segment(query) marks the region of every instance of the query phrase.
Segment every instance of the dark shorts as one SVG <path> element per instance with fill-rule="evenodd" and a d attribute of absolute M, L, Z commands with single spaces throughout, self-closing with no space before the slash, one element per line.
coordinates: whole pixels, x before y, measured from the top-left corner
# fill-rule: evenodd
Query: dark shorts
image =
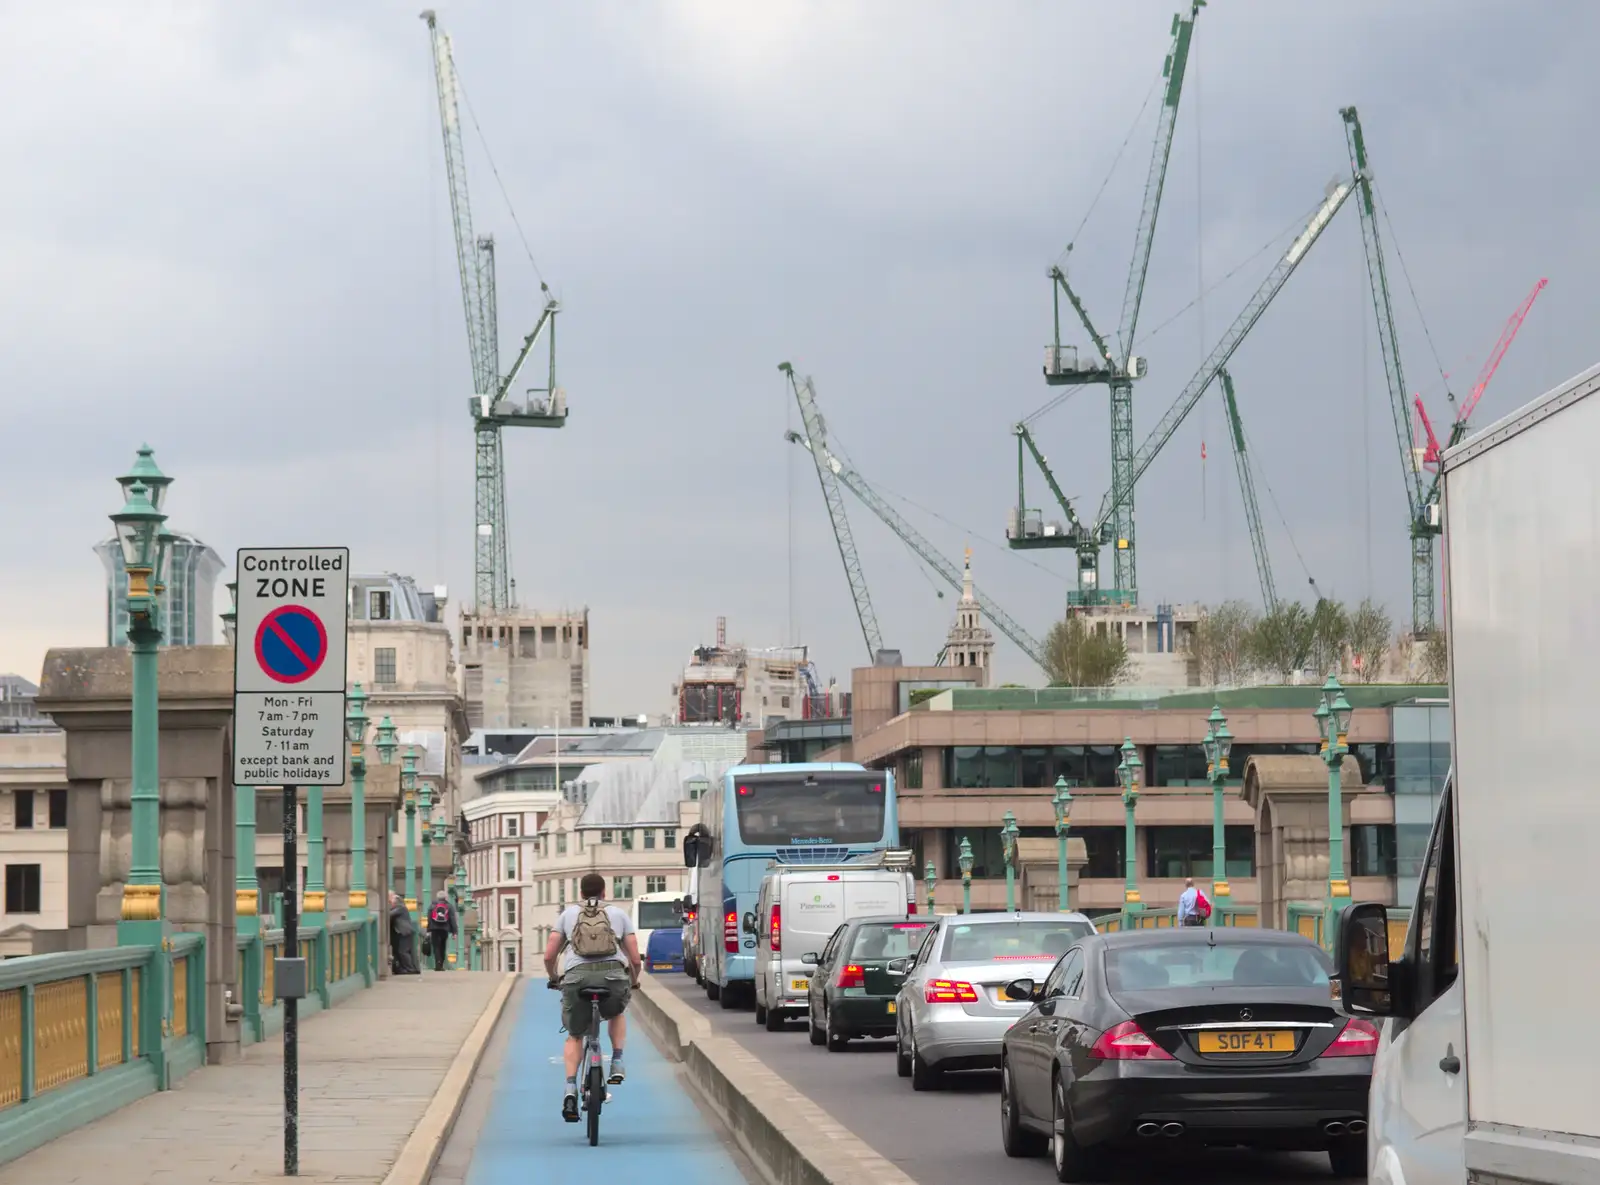
<path fill-rule="evenodd" d="M 561 980 L 563 1025 L 570 1037 L 579 1038 L 587 1036 L 591 1014 L 590 1002 L 580 997 L 579 992 L 584 986 L 606 986 L 610 993 L 599 1001 L 600 1016 L 607 1020 L 617 1017 L 625 1011 L 631 996 L 631 981 L 625 966 L 619 961 L 609 961 L 579 965 L 564 973 Z"/>

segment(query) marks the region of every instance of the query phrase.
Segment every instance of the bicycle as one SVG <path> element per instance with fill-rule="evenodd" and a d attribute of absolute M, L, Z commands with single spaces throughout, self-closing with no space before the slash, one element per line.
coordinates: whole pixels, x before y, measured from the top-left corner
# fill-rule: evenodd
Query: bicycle
<path fill-rule="evenodd" d="M 597 1146 L 599 1141 L 599 1124 L 602 1105 L 608 1096 L 601 1042 L 602 1020 L 599 1003 L 610 995 L 611 987 L 590 985 L 580 989 L 579 996 L 590 1003 L 591 1015 L 587 1033 L 582 1042 L 579 1061 L 579 1095 L 582 1108 L 586 1114 L 587 1137 L 591 1146 Z M 550 990 L 560 990 L 560 982 L 550 982 Z"/>

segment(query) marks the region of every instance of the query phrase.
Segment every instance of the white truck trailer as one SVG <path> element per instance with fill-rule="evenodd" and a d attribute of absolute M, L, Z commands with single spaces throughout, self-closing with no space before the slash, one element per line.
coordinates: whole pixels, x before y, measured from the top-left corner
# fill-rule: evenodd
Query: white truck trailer
<path fill-rule="evenodd" d="M 1600 887 L 1600 800 L 1589 743 L 1600 726 L 1600 370 L 1596 366 L 1447 452 L 1443 459 L 1444 583 L 1454 744 L 1452 773 L 1440 803 L 1403 952 L 1389 950 L 1385 908 L 1363 904 L 1346 907 L 1336 951 L 1344 1006 L 1351 1014 L 1384 1018 L 1369 1111 L 1369 1168 L 1371 1185 L 1590 1185 L 1600 1181 L 1600 1054 L 1595 1047 L 1600 958 L 1594 907 Z"/>

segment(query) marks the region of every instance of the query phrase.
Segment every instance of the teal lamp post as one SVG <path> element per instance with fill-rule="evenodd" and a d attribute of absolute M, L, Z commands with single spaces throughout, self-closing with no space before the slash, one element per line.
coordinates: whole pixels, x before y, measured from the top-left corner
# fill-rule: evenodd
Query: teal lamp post
<path fill-rule="evenodd" d="M 1344 871 L 1341 767 L 1344 756 L 1349 752 L 1348 731 L 1352 709 L 1336 676 L 1330 674 L 1321 691 L 1321 701 L 1314 713 L 1321 738 L 1320 752 L 1328 769 L 1329 795 L 1330 859 L 1328 889 L 1328 905 L 1324 923 L 1329 944 L 1333 938 L 1330 927 L 1339 907 L 1339 899 L 1349 899 L 1350 887 Z"/>
<path fill-rule="evenodd" d="M 1230 772 L 1229 759 L 1233 738 L 1219 705 L 1215 705 L 1208 719 L 1208 730 L 1202 743 L 1213 797 L 1213 900 L 1231 896 L 1231 887 L 1227 880 L 1224 811 L 1224 784 Z"/>
<path fill-rule="evenodd" d="M 433 840 L 432 811 L 433 805 L 431 784 L 425 780 L 420 783 L 418 794 L 418 809 L 423 860 L 419 877 L 418 894 L 418 917 L 425 917 L 433 899 L 432 872 L 432 846 Z"/>
<path fill-rule="evenodd" d="M 970 905 L 972 874 L 975 861 L 969 837 L 962 837 L 959 847 L 958 864 L 961 873 L 963 897 L 962 910 L 963 915 L 970 914 L 971 910 Z"/>
<path fill-rule="evenodd" d="M 350 871 L 347 917 L 353 920 L 361 920 L 368 917 L 366 874 L 365 809 L 365 784 L 366 760 L 364 750 L 366 733 L 369 719 L 365 712 L 366 695 L 358 681 L 349 696 L 345 721 L 345 733 L 349 748 L 352 789 L 350 810 L 351 814 Z"/>
<path fill-rule="evenodd" d="M 375 747 L 378 751 L 380 763 L 386 766 L 391 765 L 397 748 L 396 729 L 389 717 L 385 716 L 377 727 Z M 392 873 L 389 882 L 385 886 L 378 904 L 383 917 L 387 918 L 389 906 L 388 894 L 392 889 Z M 392 846 L 379 865 L 380 869 L 392 867 L 390 860 L 392 853 Z M 385 843 L 392 844 L 392 838 L 386 834 Z"/>
<path fill-rule="evenodd" d="M 417 890 L 416 829 L 416 801 L 417 777 L 415 769 L 417 758 L 414 748 L 409 745 L 402 757 L 401 785 L 404 797 L 406 849 L 405 890 L 405 904 L 415 925 L 418 911 Z"/>
<path fill-rule="evenodd" d="M 243 937 L 253 937 L 259 933 L 260 909 L 259 883 L 256 872 L 256 802 L 255 787 L 247 785 L 234 785 L 236 854 L 235 896 L 236 900 L 236 930 Z M 226 585 L 229 595 L 229 610 L 221 615 L 226 640 L 229 645 L 237 645 L 237 580 Z"/>
<path fill-rule="evenodd" d="M 1013 812 L 1008 809 L 1003 815 L 1003 824 L 1001 828 L 1002 851 L 1006 874 L 1007 912 L 1016 910 L 1016 871 L 1017 839 L 1019 831 Z"/>
<path fill-rule="evenodd" d="M 1130 737 L 1126 739 L 1121 749 L 1122 758 L 1117 769 L 1122 788 L 1122 798 L 1125 809 L 1125 878 L 1124 913 L 1140 913 L 1143 907 L 1136 876 L 1136 834 L 1135 813 L 1141 781 L 1142 762 Z"/>
<path fill-rule="evenodd" d="M 1068 912 L 1070 908 L 1069 892 L 1068 844 L 1070 829 L 1070 813 L 1072 798 L 1065 777 L 1059 775 L 1055 785 L 1055 793 L 1051 800 L 1055 818 L 1055 829 L 1058 842 L 1058 908 L 1060 912 Z"/>
<path fill-rule="evenodd" d="M 936 900 L 937 872 L 933 861 L 930 859 L 926 861 L 924 877 L 926 891 L 927 909 L 930 916 L 934 915 L 936 911 Z"/>
<path fill-rule="evenodd" d="M 164 576 L 166 534 L 161 530 L 166 517 L 161 508 L 169 480 L 156 467 L 149 449 L 144 446 L 130 472 L 118 479 L 126 497 L 123 508 L 111 516 L 127 576 L 128 631 L 132 670 L 131 715 L 131 844 L 129 873 L 124 886 L 118 934 L 119 944 L 159 946 L 163 932 L 164 902 L 159 856 L 159 692 L 157 654 L 163 635 L 159 595 Z"/>
<path fill-rule="evenodd" d="M 458 970 L 467 969 L 468 965 L 465 947 L 465 927 L 463 922 L 465 903 L 468 897 L 468 883 L 465 864 L 461 863 L 456 866 L 454 875 L 453 898 L 457 921 L 457 933 L 452 940 L 453 950 L 452 955 L 454 968 Z"/>

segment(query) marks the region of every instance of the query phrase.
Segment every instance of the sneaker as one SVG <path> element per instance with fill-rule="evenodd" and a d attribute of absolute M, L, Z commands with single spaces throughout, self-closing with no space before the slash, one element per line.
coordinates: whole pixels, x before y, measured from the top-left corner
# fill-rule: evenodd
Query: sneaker
<path fill-rule="evenodd" d="M 625 1070 L 622 1059 L 614 1056 L 610 1064 L 610 1072 L 607 1082 L 611 1085 L 621 1084 L 625 1079 Z"/>
<path fill-rule="evenodd" d="M 579 1121 L 579 1112 L 578 1099 L 575 1093 L 568 1092 L 564 1094 L 562 1106 L 562 1117 L 566 1122 L 575 1123 Z"/>

